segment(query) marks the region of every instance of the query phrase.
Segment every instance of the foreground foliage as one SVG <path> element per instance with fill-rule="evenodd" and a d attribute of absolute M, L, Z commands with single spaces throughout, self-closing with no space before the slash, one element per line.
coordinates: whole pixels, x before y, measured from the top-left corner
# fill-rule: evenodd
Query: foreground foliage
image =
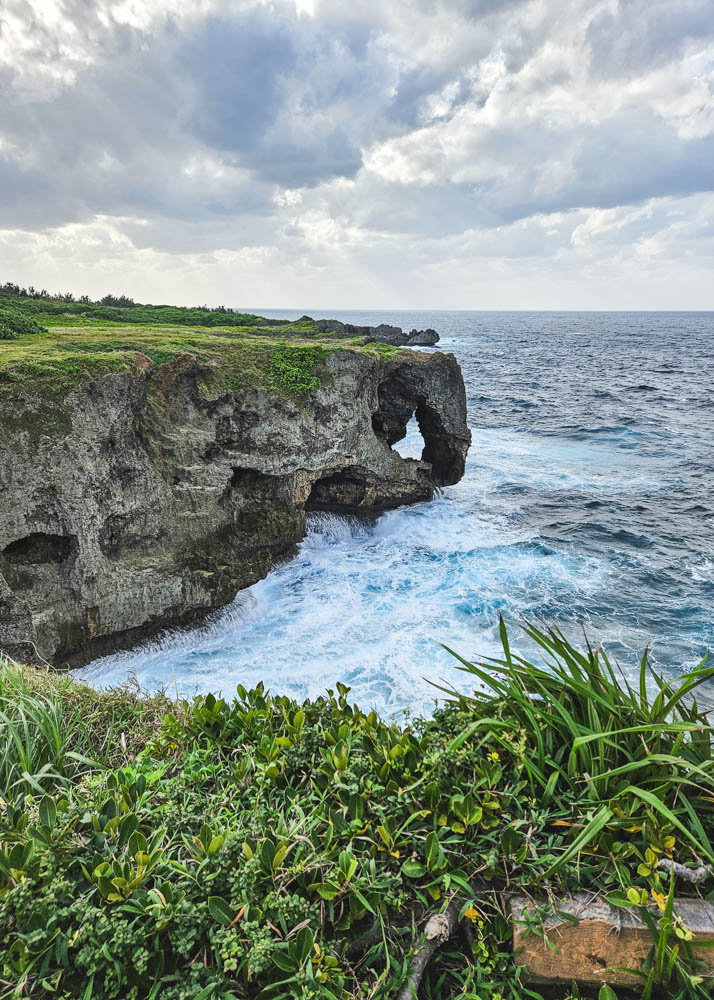
<path fill-rule="evenodd" d="M 0 776 L 0 970 L 5 996 L 140 998 L 171 1000 L 229 997 L 393 997 L 405 979 L 425 916 L 456 901 L 465 930 L 431 961 L 419 993 L 424 997 L 501 998 L 541 995 L 523 985 L 510 950 L 511 929 L 503 892 L 523 887 L 557 906 L 557 892 L 584 885 L 603 892 L 620 907 L 653 902 L 652 930 L 658 942 L 642 981 L 647 996 L 708 996 L 688 955 L 687 931 L 671 917 L 670 879 L 659 870 L 661 858 L 692 866 L 714 862 L 714 780 L 710 728 L 693 695 L 714 673 L 703 667 L 672 684 L 650 673 L 644 656 L 638 685 L 632 688 L 600 650 L 577 651 L 558 633 L 526 629 L 545 654 L 543 668 L 513 654 L 503 629 L 504 658 L 463 666 L 483 689 L 469 698 L 455 695 L 429 719 L 399 727 L 349 705 L 346 686 L 302 706 L 258 688 L 227 702 L 210 696 L 179 704 L 129 691 L 99 694 L 68 681 L 6 665 L 0 683 L 0 734 L 5 760 Z"/>

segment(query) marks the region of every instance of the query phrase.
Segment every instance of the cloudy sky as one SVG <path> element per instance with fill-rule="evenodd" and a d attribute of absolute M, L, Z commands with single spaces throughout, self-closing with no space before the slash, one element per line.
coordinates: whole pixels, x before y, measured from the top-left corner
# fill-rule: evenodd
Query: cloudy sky
<path fill-rule="evenodd" d="M 139 300 L 295 308 L 714 308 L 714 3 L 706 0 L 217 0 L 3 0 L 0 9 L 0 278 L 78 293 L 126 292 Z"/>

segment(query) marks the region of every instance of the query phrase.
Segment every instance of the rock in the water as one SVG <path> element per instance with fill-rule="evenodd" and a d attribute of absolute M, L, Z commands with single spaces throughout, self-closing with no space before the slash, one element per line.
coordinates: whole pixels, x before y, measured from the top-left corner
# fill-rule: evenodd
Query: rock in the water
<path fill-rule="evenodd" d="M 0 393 L 0 648 L 15 657 L 73 665 L 144 638 L 167 626 L 188 622 L 232 600 L 237 591 L 264 577 L 275 558 L 289 551 L 305 534 L 305 510 L 373 511 L 431 498 L 435 487 L 460 479 L 470 441 L 462 375 L 452 355 L 415 353 L 384 358 L 371 351 L 335 350 L 327 355 L 318 387 L 301 399 L 262 388 L 208 391 L 206 373 L 192 355 L 183 355 L 160 367 L 145 364 L 82 381 L 65 395 L 45 395 L 28 383 Z M 422 461 L 404 459 L 390 446 L 402 437 L 414 412 L 426 442 Z"/>

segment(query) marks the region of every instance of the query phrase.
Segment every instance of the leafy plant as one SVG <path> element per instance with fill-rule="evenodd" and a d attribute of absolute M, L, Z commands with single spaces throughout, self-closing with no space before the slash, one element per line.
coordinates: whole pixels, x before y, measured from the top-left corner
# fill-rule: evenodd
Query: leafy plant
<path fill-rule="evenodd" d="M 0 339 L 15 339 L 20 334 L 35 334 L 46 332 L 44 327 L 43 327 L 31 317 L 15 309 L 9 308 L 0 308 Z"/>
<path fill-rule="evenodd" d="M 463 930 L 434 954 L 419 988 L 426 998 L 539 998 L 540 992 L 524 983 L 510 953 L 511 927 L 504 894 L 540 887 L 546 895 L 586 886 L 630 907 L 660 899 L 664 908 L 653 920 L 658 942 L 643 973 L 643 987 L 695 997 L 705 989 L 662 884 L 661 860 L 693 866 L 710 857 L 714 828 L 711 729 L 695 701 L 695 690 L 713 674 L 706 666 L 673 682 L 648 673 L 646 657 L 633 687 L 598 649 L 573 647 L 558 633 L 528 628 L 528 637 L 545 655 L 542 667 L 512 653 L 504 626 L 501 659 L 462 665 L 483 688 L 467 698 L 453 693 L 431 718 L 397 726 L 350 704 L 346 685 L 303 704 L 239 686 L 232 701 L 210 695 L 179 703 L 160 696 L 153 702 L 131 691 L 99 693 L 39 672 L 6 666 L 2 671 L 0 707 L 13 726 L 2 787 L 13 791 L 0 810 L 0 975 L 8 997 L 192 1000 L 196 997 L 386 999 L 396 995 L 407 975 L 423 921 L 431 913 L 456 905 Z M 30 716 L 34 698 L 44 714 Z"/>
<path fill-rule="evenodd" d="M 321 356 L 320 348 L 314 347 L 295 347 L 281 346 L 274 351 L 271 357 L 269 367 L 269 377 L 273 387 L 287 389 L 290 393 L 300 394 L 309 392 L 319 387 L 319 378 L 313 374 L 315 366 Z"/>
<path fill-rule="evenodd" d="M 59 700 L 56 696 L 38 693 L 30 688 L 20 670 L 0 662 L 0 802 L 9 802 L 26 794 L 43 793 L 68 783 L 71 778 L 93 764 L 90 760 L 70 748 L 71 733 L 74 723 L 68 723 Z"/>

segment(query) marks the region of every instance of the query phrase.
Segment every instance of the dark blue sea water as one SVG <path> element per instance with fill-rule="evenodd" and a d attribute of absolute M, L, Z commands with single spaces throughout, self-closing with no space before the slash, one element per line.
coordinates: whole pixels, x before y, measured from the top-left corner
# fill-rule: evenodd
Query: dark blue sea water
<path fill-rule="evenodd" d="M 336 317 L 358 323 L 393 322 L 406 328 L 432 326 L 442 334 L 440 349 L 454 352 L 463 368 L 473 440 L 465 478 L 428 503 L 386 513 L 374 525 L 313 514 L 309 534 L 295 557 L 245 592 L 210 627 L 171 635 L 160 643 L 100 660 L 79 672 L 93 683 L 112 685 L 133 672 L 144 687 L 233 691 L 238 681 L 248 686 L 262 679 L 271 689 L 300 697 L 318 694 L 339 680 L 351 685 L 356 702 L 387 712 L 427 711 L 436 693 L 424 679 L 467 685 L 439 643 L 446 643 L 468 658 L 497 652 L 499 611 L 516 629 L 519 620 L 540 618 L 577 637 L 581 625 L 629 670 L 634 669 L 644 646 L 651 643 L 654 661 L 669 674 L 692 668 L 714 640 L 714 313 L 704 313 L 340 312 Z M 421 441 L 415 426 L 397 447 L 403 454 L 420 455 Z M 265 315 L 299 315 L 270 310 Z"/>

